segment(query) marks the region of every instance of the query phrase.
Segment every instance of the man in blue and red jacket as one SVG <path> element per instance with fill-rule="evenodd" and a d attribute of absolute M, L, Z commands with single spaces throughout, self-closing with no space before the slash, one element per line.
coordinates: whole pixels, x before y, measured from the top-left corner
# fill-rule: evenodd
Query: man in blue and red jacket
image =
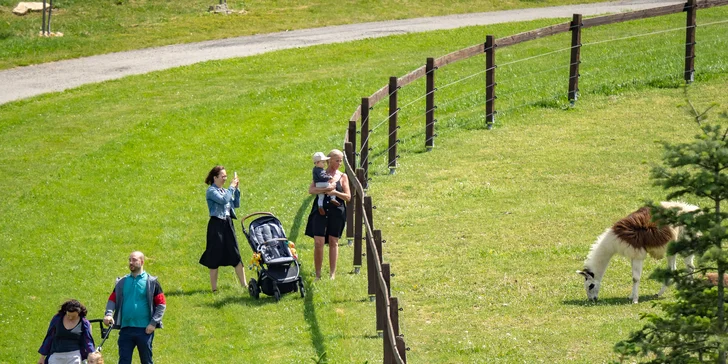
<path fill-rule="evenodd" d="M 134 348 L 138 349 L 140 359 L 142 364 L 153 364 L 152 344 L 155 328 L 162 328 L 162 320 L 166 307 L 166 299 L 157 278 L 146 273 L 143 268 L 145 258 L 143 253 L 136 251 L 130 254 L 129 259 L 130 274 L 119 279 L 107 302 L 104 323 L 120 329 L 118 342 L 119 350 L 119 364 L 130 364 Z"/>

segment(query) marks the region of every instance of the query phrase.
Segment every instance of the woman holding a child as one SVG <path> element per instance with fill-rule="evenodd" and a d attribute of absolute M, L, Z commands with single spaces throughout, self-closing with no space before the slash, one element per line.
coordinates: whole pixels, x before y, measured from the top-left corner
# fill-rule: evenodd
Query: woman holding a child
<path fill-rule="evenodd" d="M 328 242 L 329 250 L 330 280 L 335 278 L 336 266 L 338 255 L 338 242 L 343 233 L 346 221 L 346 204 L 350 199 L 349 181 L 347 175 L 339 171 L 343 158 L 343 154 L 340 150 L 334 149 L 329 152 L 328 156 L 326 172 L 331 178 L 327 187 L 316 187 L 315 181 L 310 184 L 308 192 L 314 195 L 323 193 L 329 196 L 324 203 L 325 215 L 321 215 L 318 210 L 317 199 L 315 199 L 309 216 L 305 234 L 314 239 L 314 261 L 316 280 L 320 280 L 324 250 L 324 245 Z M 328 235 L 328 241 L 325 240 Z"/>

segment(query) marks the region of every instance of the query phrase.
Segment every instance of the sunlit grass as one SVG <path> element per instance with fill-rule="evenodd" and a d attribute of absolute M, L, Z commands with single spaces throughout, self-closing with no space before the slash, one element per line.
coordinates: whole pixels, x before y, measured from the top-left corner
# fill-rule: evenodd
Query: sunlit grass
<path fill-rule="evenodd" d="M 470 28 L 276 52 L 258 57 L 212 62 L 92 85 L 0 106 L 0 308 L 0 363 L 33 362 L 49 319 L 63 300 L 74 297 L 89 305 L 90 317 L 100 317 L 115 278 L 125 273 L 127 253 L 138 248 L 148 254 L 147 270 L 159 277 L 168 297 L 168 312 L 155 340 L 155 357 L 161 363 L 275 362 L 302 363 L 325 354 L 331 363 L 381 362 L 382 343 L 374 328 L 374 305 L 366 296 L 366 275 L 352 275 L 352 249 L 342 244 L 338 278 L 311 285 L 312 241 L 302 234 L 311 200 L 306 192 L 310 177 L 310 154 L 340 147 L 348 120 L 360 99 L 385 84 L 389 76 L 406 74 L 424 61 L 482 41 L 483 34 L 509 35 L 555 22 L 541 21 L 500 26 Z M 374 222 L 385 238 L 384 259 L 392 266 L 392 292 L 403 308 L 400 320 L 412 363 L 606 362 L 612 359 L 611 346 L 639 326 L 639 313 L 653 310 L 648 301 L 659 285 L 648 280 L 642 282 L 643 304 L 632 306 L 626 298 L 631 284 L 629 262 L 618 258 L 609 266 L 599 305 L 587 305 L 577 274 L 590 245 L 602 230 L 647 199 L 665 195 L 646 178 L 650 164 L 660 159 L 660 140 L 685 141 L 698 132 L 678 106 L 684 102 L 681 88 L 652 88 L 649 83 L 608 92 L 585 92 L 574 108 L 526 107 L 499 119 L 494 130 L 483 130 L 483 105 L 477 103 L 478 81 L 445 88 L 437 103 L 460 97 L 463 106 L 438 110 L 438 137 L 434 151 L 424 154 L 423 118 L 416 103 L 401 116 L 403 145 L 397 174 L 389 176 L 383 156 L 373 160 L 371 194 L 376 206 Z M 206 216 L 203 176 L 217 162 L 240 174 L 243 194 L 240 216 L 257 210 L 276 213 L 298 248 L 310 294 L 304 299 L 288 294 L 277 305 L 270 297 L 256 302 L 236 285 L 232 269 L 222 269 L 219 295 L 211 295 L 206 270 L 196 262 L 204 247 Z M 713 53 L 710 72 L 700 71 L 691 92 L 698 103 L 726 102 L 725 54 Z M 438 71 L 438 83 L 445 84 L 479 71 L 478 60 Z M 402 90 L 402 103 L 422 95 L 425 86 L 417 83 Z M 108 359 L 116 357 L 115 332 L 104 348 Z M 597 72 L 589 81 L 595 88 L 611 80 Z M 243 236 L 239 239 L 246 264 L 251 255 Z M 374 133 L 373 145 L 382 148 L 384 135 Z M 537 54 L 526 45 L 518 51 L 523 56 Z M 714 9 L 704 12 L 720 18 L 726 10 Z M 377 105 L 373 121 L 386 117 Z M 659 264 L 648 260 L 646 273 Z"/>
<path fill-rule="evenodd" d="M 229 0 L 226 4 L 235 12 L 228 15 L 208 13 L 210 5 L 218 4 L 219 0 L 114 0 L 100 1 L 58 0 L 53 3 L 58 9 L 53 12 L 52 30 L 65 33 L 62 38 L 38 38 L 42 20 L 40 12 L 20 17 L 11 13 L 18 1 L 0 0 L 0 69 L 125 50 L 273 32 L 345 24 L 455 14 L 597 2 L 602 0 L 518 0 L 496 1 L 463 0 L 443 2 L 415 0 L 355 1 L 293 1 Z"/>

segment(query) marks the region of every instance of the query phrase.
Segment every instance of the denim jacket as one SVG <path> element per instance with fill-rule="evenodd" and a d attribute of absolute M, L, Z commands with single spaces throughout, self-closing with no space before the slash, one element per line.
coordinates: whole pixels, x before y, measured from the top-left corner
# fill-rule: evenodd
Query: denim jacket
<path fill-rule="evenodd" d="M 226 219 L 226 212 L 229 208 L 230 215 L 233 219 L 237 219 L 234 208 L 239 208 L 240 204 L 240 190 L 234 187 L 230 187 L 226 190 L 220 189 L 214 183 L 206 190 L 206 198 L 209 210 L 209 215 L 222 219 Z"/>

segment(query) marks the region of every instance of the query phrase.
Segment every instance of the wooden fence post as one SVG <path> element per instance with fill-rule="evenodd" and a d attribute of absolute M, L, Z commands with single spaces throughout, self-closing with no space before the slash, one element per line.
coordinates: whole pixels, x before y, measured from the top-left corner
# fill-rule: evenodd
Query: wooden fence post
<path fill-rule="evenodd" d="M 389 334 L 388 336 L 385 330 L 383 337 L 383 364 L 393 364 L 395 363 L 394 354 L 392 350 L 392 346 L 390 343 Z"/>
<path fill-rule="evenodd" d="M 368 236 L 368 230 L 365 230 L 367 237 L 364 241 L 366 245 L 367 266 L 368 286 L 368 293 L 371 301 L 375 293 L 376 285 L 376 266 L 374 262 L 376 256 L 371 248 L 370 239 L 374 239 L 374 236 Z M 364 213 L 369 223 L 369 227 L 374 230 L 372 218 L 372 203 L 371 196 L 364 196 L 363 203 L 363 207 Z"/>
<path fill-rule="evenodd" d="M 347 242 L 349 246 L 353 245 L 354 231 L 354 209 L 350 205 L 346 210 L 346 234 Z M 349 141 L 345 143 L 345 152 L 347 159 L 349 162 L 349 167 L 354 169 L 350 175 L 355 175 L 356 173 L 355 169 L 356 167 L 353 160 L 355 142 Z M 352 199 L 356 192 L 352 178 L 349 181 L 349 189 Z"/>
<path fill-rule="evenodd" d="M 395 339 L 399 336 L 399 323 L 398 314 L 399 312 L 398 301 L 396 297 L 390 297 L 389 301 L 390 303 L 390 316 L 392 324 L 391 329 L 394 333 Z M 383 345 L 384 353 L 384 364 L 390 364 L 395 363 L 394 354 L 392 350 L 392 346 L 390 343 L 389 335 L 386 334 L 390 329 L 388 322 L 384 322 L 387 324 L 385 329 L 384 336 L 384 341 Z"/>
<path fill-rule="evenodd" d="M 361 107 L 361 132 L 360 130 L 361 138 L 360 161 L 360 166 L 364 171 L 364 179 L 360 181 L 364 190 L 368 189 L 368 170 L 369 160 L 368 156 L 369 152 L 369 113 L 370 109 L 369 104 L 369 98 L 362 98 Z"/>
<path fill-rule="evenodd" d="M 357 124 L 356 120 L 349 120 L 349 126 L 347 130 L 348 140 L 352 145 L 354 147 L 353 151 L 353 155 L 351 156 L 350 163 L 352 168 L 356 169 L 357 165 L 356 164 L 357 150 L 356 152 L 357 140 Z"/>
<path fill-rule="evenodd" d="M 573 106 L 578 97 L 579 66 L 580 62 L 581 35 L 582 25 L 582 14 L 573 14 L 571 25 L 572 38 L 571 45 L 570 72 L 568 98 L 571 104 Z"/>
<path fill-rule="evenodd" d="M 427 58 L 426 69 L 426 116 L 425 145 L 428 152 L 434 147 L 434 124 L 436 121 L 434 118 L 435 104 L 434 106 L 435 80 L 435 73 L 434 58 Z"/>
<path fill-rule="evenodd" d="M 398 128 L 397 124 L 398 110 L 399 112 L 397 95 L 398 91 L 398 77 L 390 77 L 389 86 L 389 134 L 388 165 L 390 170 L 390 174 L 394 174 L 397 166 L 397 146 L 398 142 L 397 137 L 397 132 Z"/>
<path fill-rule="evenodd" d="M 386 326 L 383 338 L 383 347 L 384 357 L 383 364 L 391 364 L 395 363 L 394 354 L 392 350 L 392 345 L 390 341 L 389 335 L 386 333 L 391 329 L 394 333 L 395 337 L 399 335 L 398 310 L 398 302 L 396 297 L 390 297 L 389 301 L 390 303 L 390 316 L 392 324 L 392 327 L 389 326 L 388 321 L 385 320 Z"/>
<path fill-rule="evenodd" d="M 376 278 L 376 266 L 375 261 L 376 257 L 374 253 L 371 248 L 371 245 L 365 240 L 366 245 L 367 273 L 367 282 L 368 296 L 370 301 L 374 301 L 376 296 L 377 279 Z"/>
<path fill-rule="evenodd" d="M 373 217 L 373 213 L 374 205 L 373 207 L 371 196 L 364 196 L 364 212 L 366 215 L 369 226 L 373 231 L 374 229 Z"/>
<path fill-rule="evenodd" d="M 46 35 L 46 0 L 43 0 L 42 11 L 42 22 L 41 35 Z"/>
<path fill-rule="evenodd" d="M 354 273 L 358 274 L 360 270 L 362 262 L 361 255 L 362 257 L 363 217 L 363 197 L 358 192 L 355 197 L 354 206 L 355 204 L 354 223 L 354 255 L 353 259 Z M 357 179 L 361 181 L 365 172 L 360 167 L 357 171 Z"/>
<path fill-rule="evenodd" d="M 374 240 L 378 255 L 377 259 L 378 259 L 380 264 L 383 262 L 382 255 L 383 254 L 382 249 L 382 245 L 383 241 L 381 235 L 381 230 L 374 230 Z"/>
<path fill-rule="evenodd" d="M 381 336 L 385 327 L 385 315 L 388 314 L 386 306 L 390 296 L 391 296 L 389 288 L 390 286 L 390 266 L 387 262 L 381 265 L 382 275 L 385 281 L 385 285 L 384 290 L 386 293 L 386 298 L 380 286 L 381 282 L 379 279 L 376 279 L 377 284 L 376 291 L 376 329 L 379 335 Z"/>
<path fill-rule="evenodd" d="M 487 35 L 484 47 L 486 55 L 486 125 L 487 129 L 492 129 L 495 121 L 495 101 L 496 97 L 495 92 L 495 88 L 496 84 L 495 79 L 495 70 L 496 66 L 495 61 L 495 37 L 491 35 Z"/>
<path fill-rule="evenodd" d="M 406 357 L 406 353 L 407 349 L 404 339 L 402 336 L 396 336 L 395 338 L 397 346 L 398 353 L 399 353 L 402 360 L 405 364 L 407 363 Z"/>
<path fill-rule="evenodd" d="M 686 36 L 685 68 L 684 77 L 686 83 L 692 83 L 694 80 L 694 69 L 695 47 L 696 23 L 696 19 L 697 7 L 696 0 L 688 0 L 686 5 L 687 9 Z"/>
<path fill-rule="evenodd" d="M 400 335 L 399 328 L 399 317 L 398 319 L 399 312 L 398 299 L 395 297 L 390 297 L 390 315 L 392 323 L 392 329 L 394 333 L 395 337 Z"/>

